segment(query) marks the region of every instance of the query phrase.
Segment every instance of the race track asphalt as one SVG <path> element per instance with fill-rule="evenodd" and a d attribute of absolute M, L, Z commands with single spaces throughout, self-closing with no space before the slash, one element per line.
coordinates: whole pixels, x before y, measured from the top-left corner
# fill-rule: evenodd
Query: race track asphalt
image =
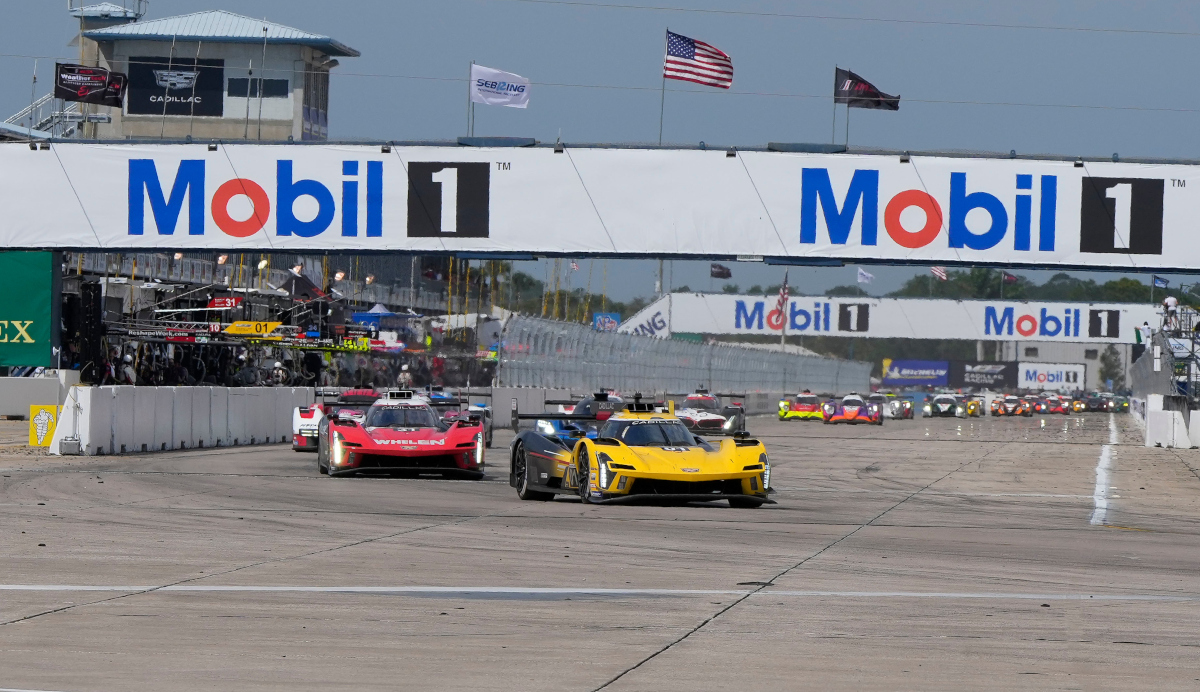
<path fill-rule="evenodd" d="M 314 457 L 271 446 L 83 459 L 0 452 L 0 688 L 68 692 L 211 690 L 608 690 L 1200 689 L 1200 451 L 1146 449 L 1129 415 L 1092 414 L 1063 418 L 889 421 L 885 426 L 844 427 L 756 418 L 749 425 L 772 454 L 777 505 L 751 510 L 724 506 L 583 506 L 576 501 L 520 502 L 504 477 L 506 433 L 498 434 L 484 481 L 374 478 L 331 479 L 317 474 Z"/>

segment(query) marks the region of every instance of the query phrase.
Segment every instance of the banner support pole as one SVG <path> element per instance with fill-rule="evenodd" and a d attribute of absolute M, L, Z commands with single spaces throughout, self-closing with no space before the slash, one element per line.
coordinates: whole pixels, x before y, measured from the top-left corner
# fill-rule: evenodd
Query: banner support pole
<path fill-rule="evenodd" d="M 845 136 L 845 145 L 848 150 L 849 133 L 850 113 L 850 104 L 847 102 L 846 111 Z"/>
<path fill-rule="evenodd" d="M 34 61 L 31 88 L 31 94 L 29 118 L 28 135 L 29 141 L 33 143 L 32 129 L 34 114 L 34 107 L 36 91 L 36 73 L 38 60 L 36 57 Z"/>

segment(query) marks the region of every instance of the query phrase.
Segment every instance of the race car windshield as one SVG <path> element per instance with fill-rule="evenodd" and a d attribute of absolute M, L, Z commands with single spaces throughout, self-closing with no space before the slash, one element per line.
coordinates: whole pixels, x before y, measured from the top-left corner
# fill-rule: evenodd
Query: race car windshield
<path fill-rule="evenodd" d="M 842 401 L 842 406 L 864 406 L 865 402 L 861 398 L 855 397 L 845 397 Z"/>
<path fill-rule="evenodd" d="M 797 401 L 801 404 L 814 405 L 819 403 L 818 397 L 809 395 L 798 397 Z"/>
<path fill-rule="evenodd" d="M 957 404 L 958 402 L 955 398 L 951 397 L 947 397 L 943 396 L 944 397 L 938 397 L 934 399 L 935 403 L 940 403 Z"/>
<path fill-rule="evenodd" d="M 685 402 L 685 407 L 689 408 L 707 410 L 716 410 L 720 408 L 719 404 L 715 398 L 694 398 L 688 397 Z"/>
<path fill-rule="evenodd" d="M 333 416 L 361 416 L 368 407 L 366 406 L 352 406 L 336 405 L 331 407 L 328 415 Z"/>
<path fill-rule="evenodd" d="M 669 420 L 651 422 L 633 421 L 608 421 L 601 430 L 600 436 L 619 439 L 628 446 L 691 446 L 695 444 L 693 436 L 681 422 Z"/>
<path fill-rule="evenodd" d="M 368 414 L 366 420 L 366 427 L 413 428 L 439 428 L 440 424 L 432 412 L 423 407 L 374 407 Z"/>

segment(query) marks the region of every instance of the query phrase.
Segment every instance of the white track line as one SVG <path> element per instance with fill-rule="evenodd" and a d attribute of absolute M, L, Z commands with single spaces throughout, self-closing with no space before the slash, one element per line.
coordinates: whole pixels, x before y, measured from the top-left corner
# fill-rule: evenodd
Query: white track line
<path fill-rule="evenodd" d="M 1096 476 L 1095 486 L 1093 494 L 1094 508 L 1090 521 L 1091 525 L 1103 525 L 1107 522 L 1108 500 L 1108 495 L 1110 480 L 1110 472 L 1113 454 L 1113 447 L 1118 443 L 1118 435 L 1114 414 L 1110 413 L 1109 422 L 1109 444 L 1102 446 L 1095 472 Z"/>
<path fill-rule="evenodd" d="M 123 592 L 158 591 L 201 593 L 315 593 L 440 595 L 450 597 L 458 595 L 637 596 L 678 596 L 751 595 L 755 597 L 814 597 L 876 599 L 951 599 L 1113 601 L 1162 601 L 1175 602 L 1200 601 L 1200 594 L 1177 595 L 1138 593 L 1039 593 L 862 591 L 775 590 L 771 587 L 762 591 L 722 589 L 612 589 L 462 586 L 458 587 L 430 586 L 271 586 L 175 585 L 162 588 L 112 585 L 36 585 L 0 584 L 0 591 L 38 591 L 42 592 L 99 591 Z"/>

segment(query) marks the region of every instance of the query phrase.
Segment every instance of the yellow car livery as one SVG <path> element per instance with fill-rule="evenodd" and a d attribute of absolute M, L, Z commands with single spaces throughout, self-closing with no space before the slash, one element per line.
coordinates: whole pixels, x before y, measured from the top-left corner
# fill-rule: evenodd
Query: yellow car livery
<path fill-rule="evenodd" d="M 798 396 L 780 399 L 778 416 L 780 420 L 823 420 L 820 399 L 814 395 L 805 393 Z"/>
<path fill-rule="evenodd" d="M 763 444 L 743 433 L 719 440 L 705 440 L 690 432 L 668 409 L 635 401 L 600 424 L 593 438 L 580 431 L 572 446 L 564 444 L 562 453 L 539 447 L 534 431 L 523 431 L 514 442 L 510 480 L 521 499 L 546 500 L 557 494 L 575 494 L 585 503 L 616 503 L 649 500 L 701 501 L 727 500 L 732 507 L 750 508 L 773 502 L 767 496 L 770 483 L 771 464 Z M 530 414 L 519 418 L 533 418 L 547 414 Z"/>

